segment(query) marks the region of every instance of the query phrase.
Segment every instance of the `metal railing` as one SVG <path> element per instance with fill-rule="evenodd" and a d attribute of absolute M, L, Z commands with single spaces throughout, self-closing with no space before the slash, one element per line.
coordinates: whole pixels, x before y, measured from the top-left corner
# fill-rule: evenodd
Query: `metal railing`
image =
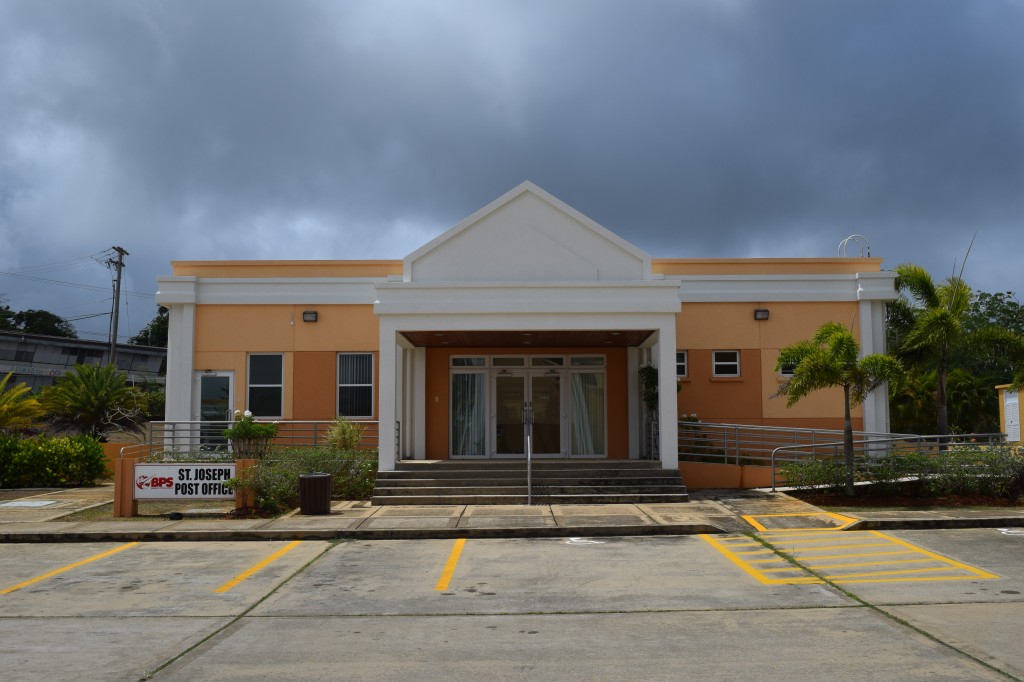
<path fill-rule="evenodd" d="M 713 423 L 681 420 L 678 424 L 678 448 L 679 460 L 728 464 L 747 464 L 769 466 L 772 461 L 774 451 L 782 446 L 797 447 L 814 447 L 842 440 L 843 432 L 838 430 Z M 916 437 L 912 434 L 899 434 L 856 431 L 853 437 L 860 440 L 873 438 Z"/>
<path fill-rule="evenodd" d="M 145 442 L 122 447 L 120 457 L 138 457 L 166 453 L 170 455 L 179 455 L 183 453 L 207 455 L 212 458 L 229 458 L 233 456 L 230 442 L 222 433 L 233 425 L 233 421 L 159 421 L 150 423 Z M 272 444 L 273 448 L 326 446 L 328 442 L 327 433 L 336 420 L 283 421 L 277 421 L 278 433 Z M 363 427 L 358 449 L 372 449 L 379 446 L 379 423 L 375 421 L 352 420 Z"/>
<path fill-rule="evenodd" d="M 957 447 L 988 447 L 1006 442 L 1006 434 L 1000 433 L 943 435 L 893 435 L 871 438 L 854 438 L 854 465 L 861 469 L 871 470 L 872 463 L 890 455 L 911 455 L 934 457 Z M 770 459 L 772 490 L 776 490 L 778 465 L 824 458 L 841 459 L 845 457 L 843 440 L 826 443 L 783 446 L 773 449 Z"/>

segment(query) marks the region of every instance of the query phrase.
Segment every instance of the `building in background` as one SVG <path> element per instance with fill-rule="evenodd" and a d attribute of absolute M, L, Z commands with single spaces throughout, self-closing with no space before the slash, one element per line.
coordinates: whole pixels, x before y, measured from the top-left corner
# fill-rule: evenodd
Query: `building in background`
<path fill-rule="evenodd" d="M 109 354 L 109 344 L 103 342 L 33 334 L 11 331 L 0 331 L 0 377 L 13 372 L 12 382 L 16 384 L 23 382 L 37 392 L 42 388 L 53 384 L 55 380 L 74 368 L 76 364 L 97 365 L 105 363 Z M 117 348 L 117 367 L 127 374 L 128 384 L 164 384 L 167 352 L 165 348 L 119 344 Z"/>

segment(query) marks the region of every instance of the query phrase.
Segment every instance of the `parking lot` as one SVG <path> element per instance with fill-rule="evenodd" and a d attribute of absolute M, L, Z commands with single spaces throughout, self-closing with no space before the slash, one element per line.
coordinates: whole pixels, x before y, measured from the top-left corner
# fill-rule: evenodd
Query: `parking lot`
<path fill-rule="evenodd" d="M 0 545 L 0 662 L 6 680 L 205 679 L 478 679 L 673 679 L 697 675 L 707 678 L 820 679 L 826 664 L 830 679 L 1002 679 L 1024 677 L 1024 655 L 1018 646 L 1024 605 L 1024 533 L 994 529 L 878 532 L 766 532 L 756 536 L 720 536 L 320 542 L 176 542 Z"/>

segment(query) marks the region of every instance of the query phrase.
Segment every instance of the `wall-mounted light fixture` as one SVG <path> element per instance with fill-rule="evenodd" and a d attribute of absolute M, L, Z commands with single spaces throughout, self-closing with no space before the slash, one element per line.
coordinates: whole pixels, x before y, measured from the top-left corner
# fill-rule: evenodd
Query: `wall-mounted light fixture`
<path fill-rule="evenodd" d="M 302 316 L 303 322 L 318 322 L 318 311 L 303 311 Z"/>
<path fill-rule="evenodd" d="M 769 319 L 769 309 L 754 309 L 754 319 L 761 321 Z"/>

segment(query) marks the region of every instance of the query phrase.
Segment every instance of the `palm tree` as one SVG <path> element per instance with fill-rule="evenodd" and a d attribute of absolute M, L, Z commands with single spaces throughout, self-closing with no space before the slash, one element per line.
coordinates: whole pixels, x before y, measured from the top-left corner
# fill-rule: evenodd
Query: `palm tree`
<path fill-rule="evenodd" d="M 895 385 L 901 384 L 905 376 L 901 361 L 888 355 L 874 354 L 859 359 L 860 347 L 851 330 L 837 322 L 828 322 L 821 326 L 812 338 L 781 349 L 775 368 L 777 372 L 785 366 L 793 366 L 793 375 L 781 385 L 776 394 L 787 396 L 787 407 L 791 407 L 801 399 L 818 390 L 836 387 L 843 388 L 844 406 L 843 444 L 846 469 L 846 494 L 852 496 L 854 492 L 854 454 L 851 412 L 853 406 L 863 403 L 870 392 L 887 381 Z"/>
<path fill-rule="evenodd" d="M 31 390 L 24 382 L 7 388 L 13 373 L 8 373 L 0 382 L 0 432 L 18 431 L 33 427 L 44 413 L 39 401 L 31 395 Z"/>
<path fill-rule="evenodd" d="M 919 365 L 931 364 L 937 371 L 935 398 L 936 406 L 936 431 L 940 436 L 949 434 L 949 415 L 947 401 L 947 388 L 951 362 L 955 354 L 972 336 L 965 330 L 972 297 L 971 288 L 959 277 L 951 276 L 936 286 L 929 273 L 921 267 L 910 264 L 901 264 L 896 269 L 896 287 L 903 295 L 889 304 L 889 319 L 898 320 L 903 330 L 902 338 L 893 350 L 899 357 L 912 364 Z"/>
<path fill-rule="evenodd" d="M 117 371 L 115 365 L 79 365 L 42 392 L 41 403 L 57 424 L 99 438 L 107 431 L 118 429 L 140 431 L 140 421 L 145 411 L 146 401 L 144 394 L 136 388 L 127 386 L 125 374 Z"/>

